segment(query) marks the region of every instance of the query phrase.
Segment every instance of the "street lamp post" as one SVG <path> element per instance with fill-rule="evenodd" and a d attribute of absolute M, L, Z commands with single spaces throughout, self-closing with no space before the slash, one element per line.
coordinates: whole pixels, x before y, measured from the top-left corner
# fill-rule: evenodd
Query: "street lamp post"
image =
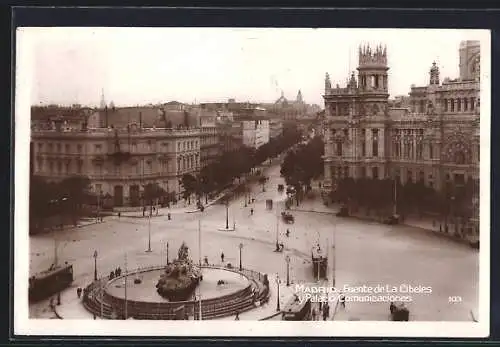
<path fill-rule="evenodd" d="M 151 206 L 149 215 L 148 220 L 148 249 L 145 251 L 148 252 L 148 253 L 152 251 L 151 248 L 151 220 L 152 210 L 152 206 Z"/>
<path fill-rule="evenodd" d="M 242 253 L 243 243 L 240 243 L 239 246 L 239 269 L 241 272 L 242 268 Z"/>
<path fill-rule="evenodd" d="M 277 293 L 277 305 L 276 310 L 278 311 L 282 310 L 280 308 L 280 279 L 278 274 L 276 274 Z"/>
<path fill-rule="evenodd" d="M 166 260 L 168 266 L 169 264 L 169 243 L 167 240 L 166 247 Z"/>
<path fill-rule="evenodd" d="M 285 260 L 287 264 L 287 284 L 286 282 L 287 288 L 290 284 L 290 273 L 289 275 L 290 260 L 291 260 L 289 255 L 288 254 L 285 258 Z"/>
<path fill-rule="evenodd" d="M 229 225 L 228 212 L 229 200 L 227 197 L 226 202 L 226 229 L 229 229 Z"/>
<path fill-rule="evenodd" d="M 94 281 L 97 281 L 97 260 L 98 254 L 97 250 L 95 250 L 93 255 L 94 261 Z"/>

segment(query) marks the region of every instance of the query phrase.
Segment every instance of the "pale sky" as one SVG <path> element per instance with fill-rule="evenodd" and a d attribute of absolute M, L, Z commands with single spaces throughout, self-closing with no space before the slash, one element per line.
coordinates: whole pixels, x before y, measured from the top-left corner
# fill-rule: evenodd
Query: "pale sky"
<path fill-rule="evenodd" d="M 392 29 L 312 29 L 246 28 L 242 29 L 222 28 L 25 28 L 21 39 L 30 40 L 32 69 L 31 100 L 33 104 L 66 104 L 99 105 L 102 88 L 107 102 L 113 101 L 116 106 L 164 102 L 175 100 L 188 103 L 198 102 L 225 101 L 230 98 L 240 101 L 272 102 L 279 98 L 282 90 L 288 99 L 295 99 L 299 88 L 306 102 L 319 104 L 323 108 L 324 78 L 327 71 L 333 84 L 344 85 L 349 73 L 357 67 L 359 45 L 368 43 L 372 45 L 385 44 L 387 48 L 389 71 L 389 91 L 391 96 L 408 94 L 411 84 L 424 85 L 428 83 L 430 65 L 436 61 L 441 70 L 441 77 L 458 78 L 458 51 L 461 40 L 480 40 L 481 31 L 468 30 Z"/>

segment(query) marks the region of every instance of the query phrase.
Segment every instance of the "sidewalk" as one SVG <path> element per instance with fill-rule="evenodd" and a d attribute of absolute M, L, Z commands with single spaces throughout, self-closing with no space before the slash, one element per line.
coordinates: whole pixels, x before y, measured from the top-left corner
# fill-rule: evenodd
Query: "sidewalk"
<path fill-rule="evenodd" d="M 83 305 L 82 298 L 83 296 L 79 299 L 77 295 L 76 290 L 79 286 L 83 288 L 86 286 L 79 284 L 81 285 L 75 283 L 70 287 L 61 292 L 61 305 L 54 305 L 54 311 L 58 318 L 63 319 L 94 319 L 94 315 L 87 311 Z M 57 295 L 54 295 L 54 303 L 58 302 L 57 301 Z M 96 319 L 100 319 L 98 316 Z"/>
<path fill-rule="evenodd" d="M 194 200 L 190 205 L 186 205 L 183 201 L 179 201 L 176 205 L 169 207 L 164 207 L 158 208 L 158 214 L 155 212 L 153 212 L 152 217 L 165 216 L 169 214 L 173 214 L 194 213 L 199 211 Z M 140 211 L 122 212 L 120 213 L 121 217 L 140 218 L 145 218 L 148 216 L 148 212 L 144 216 L 142 210 L 138 210 Z M 210 200 L 205 204 L 202 205 L 206 208 L 214 204 L 218 201 L 225 195 L 230 191 L 224 191 L 218 195 L 215 199 Z"/>

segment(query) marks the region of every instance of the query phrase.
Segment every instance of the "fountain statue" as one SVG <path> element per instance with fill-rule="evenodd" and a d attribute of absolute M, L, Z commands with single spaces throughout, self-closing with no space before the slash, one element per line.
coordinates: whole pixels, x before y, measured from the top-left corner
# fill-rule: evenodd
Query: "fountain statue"
<path fill-rule="evenodd" d="M 202 278 L 200 268 L 193 263 L 189 256 L 189 249 L 184 242 L 183 242 L 178 252 L 178 257 L 171 263 L 166 266 L 165 271 L 160 277 L 156 286 L 158 294 L 170 301 L 184 301 L 189 298 Z"/>

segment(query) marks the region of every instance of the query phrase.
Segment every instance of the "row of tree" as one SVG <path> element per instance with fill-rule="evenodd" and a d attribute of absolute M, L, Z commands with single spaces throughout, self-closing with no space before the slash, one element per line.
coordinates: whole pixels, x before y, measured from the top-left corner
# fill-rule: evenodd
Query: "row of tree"
<path fill-rule="evenodd" d="M 308 142 L 299 144 L 287 153 L 281 166 L 280 174 L 285 178 L 286 184 L 294 188 L 294 194 L 298 205 L 304 193 L 311 189 L 311 181 L 323 174 L 324 166 L 323 160 L 324 150 L 324 144 L 323 140 L 320 136 L 316 136 Z"/>
<path fill-rule="evenodd" d="M 472 217 L 473 213 L 472 203 L 478 192 L 477 184 L 470 180 L 464 185 L 457 185 L 450 182 L 446 183 L 444 189 L 440 192 L 429 186 L 422 181 L 414 182 L 410 180 L 402 185 L 399 180 L 389 179 L 379 179 L 365 178 L 355 179 L 348 177 L 338 181 L 336 190 L 332 193 L 332 197 L 336 200 L 350 206 L 364 207 L 368 210 L 381 211 L 386 211 L 396 206 L 397 212 L 402 214 L 431 212 L 445 216 L 457 216 L 466 219 Z"/>
<path fill-rule="evenodd" d="M 274 158 L 287 149 L 298 143 L 302 137 L 301 132 L 294 126 L 287 126 L 281 135 L 271 139 L 269 142 L 256 149 L 244 146 L 234 151 L 226 152 L 216 161 L 203 168 L 197 176 L 190 174 L 185 174 L 181 179 L 181 184 L 183 188 L 183 198 L 189 202 L 193 193 L 199 199 L 204 196 L 207 203 L 209 195 L 215 191 L 220 191 L 232 184 L 234 179 L 239 179 L 244 176 L 249 174 L 256 166 L 269 159 Z M 263 185 L 266 181 L 262 179 L 258 181 Z"/>

